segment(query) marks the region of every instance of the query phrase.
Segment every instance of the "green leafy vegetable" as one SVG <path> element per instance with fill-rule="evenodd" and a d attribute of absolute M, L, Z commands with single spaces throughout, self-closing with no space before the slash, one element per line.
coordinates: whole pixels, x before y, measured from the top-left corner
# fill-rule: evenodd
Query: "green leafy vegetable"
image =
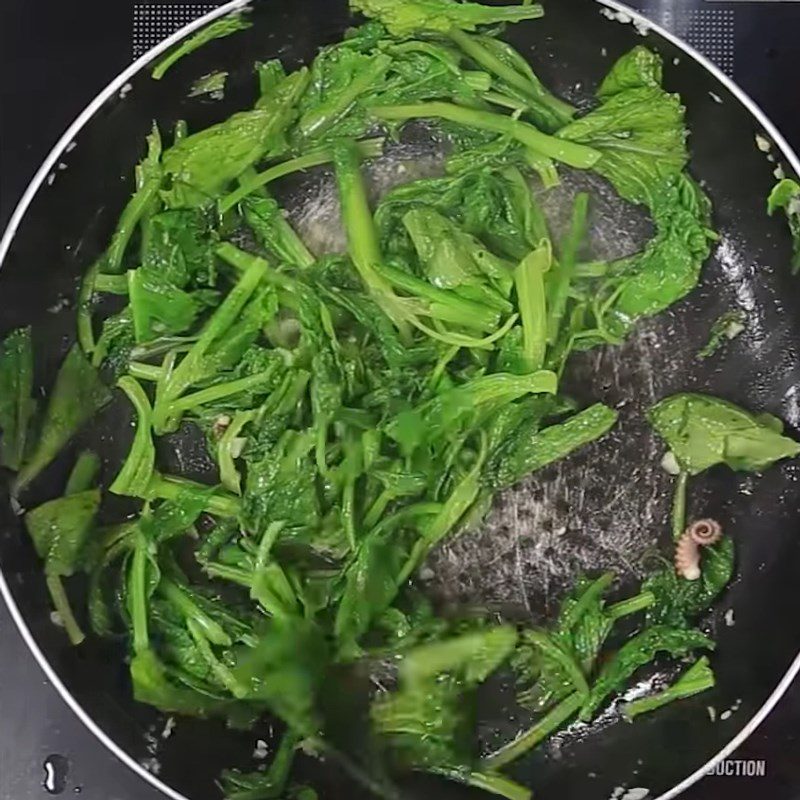
<path fill-rule="evenodd" d="M 399 576 L 408 556 L 408 548 L 394 529 L 387 527 L 385 532 L 378 530 L 368 536 L 360 546 L 355 559 L 345 572 L 344 579 L 345 583 L 334 626 L 335 635 L 344 651 L 353 651 L 356 643 L 370 628 L 374 620 L 388 608 L 395 598 L 400 588 Z"/>
<path fill-rule="evenodd" d="M 474 689 L 499 667 L 508 656 L 516 641 L 516 631 L 508 626 L 479 630 L 413 649 L 404 656 L 400 671 L 400 685 L 397 691 L 378 696 L 371 709 L 372 719 L 378 733 L 391 746 L 396 758 L 407 766 L 446 775 L 469 785 L 480 786 L 503 796 L 513 798 L 529 796 L 524 789 L 489 771 L 482 773 L 477 768 L 471 736 L 471 717 L 474 712 Z"/>
<path fill-rule="evenodd" d="M 657 54 L 643 46 L 637 46 L 630 51 L 617 61 L 602 82 L 597 91 L 597 97 L 602 98 L 609 97 L 620 93 L 626 90 L 647 87 L 660 88 L 662 84 L 663 70 L 663 63 L 661 57 Z"/>
<path fill-rule="evenodd" d="M 0 344 L 0 436 L 0 465 L 18 471 L 25 457 L 29 426 L 35 410 L 35 403 L 31 397 L 33 385 L 33 351 L 30 327 L 11 332 Z"/>
<path fill-rule="evenodd" d="M 209 95 L 215 99 L 222 99 L 224 95 L 224 91 L 229 73 L 223 70 L 219 70 L 208 74 L 196 80 L 193 84 L 189 93 L 189 97 L 195 97 L 205 95 Z"/>
<path fill-rule="evenodd" d="M 613 580 L 613 574 L 608 573 L 593 581 L 580 579 L 575 589 L 563 602 L 555 631 L 551 634 L 536 630 L 524 630 L 513 663 L 522 690 L 517 697 L 519 704 L 537 711 L 541 711 L 576 691 L 585 699 L 589 694 L 588 678 L 592 672 L 601 649 L 617 617 L 606 609 L 602 596 Z M 641 609 L 632 607 L 627 610 L 631 613 Z"/>
<path fill-rule="evenodd" d="M 492 487 L 503 488 L 511 486 L 530 473 L 567 456 L 577 449 L 605 435 L 617 421 L 617 412 L 598 403 L 563 422 L 540 431 L 538 421 L 528 433 L 524 428 L 515 432 L 489 469 L 488 480 Z"/>
<path fill-rule="evenodd" d="M 272 254 L 282 262 L 296 267 L 308 267 L 315 263 L 315 259 L 294 231 L 283 215 L 282 210 L 272 198 L 263 197 L 249 197 L 243 203 L 245 219 L 261 244 Z"/>
<path fill-rule="evenodd" d="M 150 431 L 152 423 L 152 409 L 149 400 L 139 384 L 132 378 L 126 376 L 120 380 L 119 386 L 126 394 L 136 410 L 137 418 L 136 431 L 133 444 L 124 465 L 108 490 L 116 494 L 142 497 L 146 495 L 155 467 L 155 450 Z"/>
<path fill-rule="evenodd" d="M 225 121 L 180 140 L 164 153 L 162 161 L 164 173 L 172 179 L 172 187 L 166 196 L 169 207 L 174 208 L 202 206 L 215 199 L 224 188 L 262 158 L 281 155 L 287 148 L 286 133 L 296 114 L 294 105 L 307 84 L 307 72 L 300 71 L 287 77 L 262 99 L 258 108 L 236 114 Z"/>
<path fill-rule="evenodd" d="M 670 686 L 657 694 L 642 698 L 625 704 L 623 708 L 623 713 L 630 721 L 641 714 L 650 712 L 677 700 L 684 699 L 706 691 L 715 685 L 715 678 L 707 657 L 703 656 L 699 659 Z"/>
<path fill-rule="evenodd" d="M 61 579 L 73 575 L 85 566 L 84 560 L 87 546 L 99 508 L 101 498 L 99 489 L 90 489 L 51 501 L 30 511 L 25 517 L 25 524 L 38 554 L 44 561 L 48 587 L 55 609 L 73 644 L 80 644 L 85 638 L 78 624 L 66 596 Z"/>
<path fill-rule="evenodd" d="M 794 254 L 791 264 L 793 273 L 800 271 L 800 184 L 790 178 L 784 178 L 774 186 L 768 200 L 768 212 L 771 216 L 778 208 L 782 208 L 786 214 L 789 230 L 793 239 Z"/>
<path fill-rule="evenodd" d="M 714 645 L 711 640 L 699 631 L 665 626 L 653 626 L 629 640 L 620 649 L 602 668 L 588 698 L 581 707 L 580 718 L 585 721 L 591 719 L 596 710 L 610 693 L 622 687 L 627 680 L 641 667 L 651 662 L 658 652 L 666 652 L 674 657 L 684 655 L 696 649 L 713 649 Z"/>
<path fill-rule="evenodd" d="M 213 40 L 226 37 L 253 26 L 241 13 L 225 16 L 209 24 L 177 46 L 169 53 L 153 68 L 152 77 L 156 80 L 162 79 L 169 69 L 183 57 L 194 52 Z"/>
<path fill-rule="evenodd" d="M 18 473 L 15 483 L 15 491 L 20 492 L 45 469 L 73 436 L 109 401 L 111 396 L 96 371 L 89 363 L 77 345 L 71 348 L 60 368 L 54 385 L 49 397 L 38 441 Z"/>
<path fill-rule="evenodd" d="M 560 139 L 544 134 L 528 123 L 496 113 L 466 108 L 443 102 L 431 102 L 412 105 L 384 106 L 375 106 L 371 110 L 376 117 L 383 120 L 400 122 L 418 118 L 438 118 L 477 129 L 508 136 L 537 153 L 549 157 L 573 167 L 586 169 L 597 164 L 602 154 L 596 149 L 575 139 L 570 140 L 566 136 Z"/>
<path fill-rule="evenodd" d="M 675 627 L 687 627 L 706 611 L 727 586 L 733 576 L 735 555 L 733 541 L 725 536 L 719 543 L 701 549 L 701 574 L 699 580 L 690 580 L 678 575 L 672 564 L 653 574 L 644 581 L 642 588 L 653 595 L 655 603 L 646 611 L 648 623 L 656 625 L 669 625 Z"/>
<path fill-rule="evenodd" d="M 521 53 L 499 38 L 503 24 L 542 16 L 537 4 L 489 5 L 451 0 L 353 0 L 352 8 L 371 18 L 291 73 L 278 59 L 254 65 L 254 103 L 204 129 L 179 120 L 165 149 L 156 128 L 106 252 L 86 272 L 78 294 L 78 339 L 60 369 L 41 420 L 33 424 L 31 331 L 14 331 L 0 347 L 0 463 L 17 471 L 14 492 L 28 487 L 111 398 L 101 377 L 117 383 L 121 410 L 132 410 L 130 444 L 123 458 L 101 438 L 77 458 L 62 496 L 33 508 L 25 517 L 58 615 L 75 643 L 84 637 L 66 596 L 76 572 L 86 576 L 86 616 L 93 632 L 128 647 L 133 697 L 168 713 L 222 718 L 238 729 L 279 721 L 284 735 L 269 769 L 225 772 L 220 785 L 230 800 L 315 800 L 314 790 L 291 783 L 293 755 L 300 744 L 384 800 L 400 797 L 387 777 L 399 770 L 422 771 L 512 800 L 529 800 L 530 791 L 497 771 L 536 746 L 579 713 L 588 720 L 613 693 L 625 692 L 637 670 L 658 658 L 680 658 L 714 644 L 694 628 L 734 575 L 734 547 L 729 537 L 702 550 L 699 580 L 685 580 L 669 565 L 652 571 L 635 594 L 611 599 L 613 574 L 577 576 L 553 621 L 447 604 L 425 597 L 426 559 L 448 538 L 473 535 L 491 509 L 494 496 L 610 432 L 618 412 L 599 403 L 586 408 L 562 392 L 571 385 L 582 399 L 591 383 L 571 373 L 572 354 L 623 340 L 639 319 L 664 311 L 694 287 L 713 240 L 710 201 L 686 171 L 688 157 L 682 101 L 663 89 L 661 57 L 640 46 L 616 62 L 597 90 L 597 106 L 581 113 L 547 89 Z M 651 409 L 650 420 L 672 450 L 664 465 L 677 474 L 672 532 L 684 531 L 689 477 L 715 464 L 756 471 L 799 452 L 778 421 L 703 395 L 677 395 Z M 597 260 L 589 233 L 591 197 L 578 192 L 566 225 L 558 225 L 549 190 L 559 182 L 559 164 L 598 172 L 628 201 L 645 205 L 656 231 L 640 252 L 614 261 Z M 517 677 L 517 702 L 533 715 L 527 730 L 483 760 L 478 757 L 477 717 L 481 685 L 506 667 Z M 340 203 L 342 244 L 314 206 L 300 207 L 291 193 L 307 171 L 328 169 Z M 674 687 L 628 706 L 630 717 L 711 686 L 714 678 L 703 658 Z M 240 15 L 219 20 L 176 48 L 153 72 L 158 79 L 184 54 L 250 24 Z M 396 165 L 385 193 L 372 178 L 383 155 Z M 445 164 L 430 164 L 420 138 L 428 129 Z M 792 187 L 777 190 L 771 206 L 793 208 Z M 619 620 L 641 614 L 636 635 Z M 194 87 L 219 88 L 219 72 Z"/>
<path fill-rule="evenodd" d="M 434 680 L 442 673 L 457 675 L 468 687 L 481 683 L 503 663 L 517 642 L 517 631 L 508 625 L 485 630 L 464 634 L 458 637 L 420 646 L 407 654 L 400 667 L 400 681 L 408 685 L 418 685 Z"/>
<path fill-rule="evenodd" d="M 710 253 L 710 242 L 715 236 L 710 230 L 710 202 L 700 188 L 686 175 L 667 179 L 650 190 L 650 203 L 657 232 L 655 238 L 649 242 L 642 253 L 634 257 L 618 280 L 610 282 L 609 314 L 612 318 L 605 322 L 621 334 L 626 333 L 636 319 L 658 313 L 679 300 L 696 286 L 702 265 Z"/>
<path fill-rule="evenodd" d="M 668 445 L 681 470 L 693 476 L 717 464 L 725 464 L 734 470 L 755 472 L 764 470 L 779 460 L 796 456 L 800 451 L 800 445 L 782 434 L 782 423 L 774 417 L 756 417 L 731 403 L 711 396 L 696 394 L 679 394 L 665 399 L 652 408 L 648 414 L 651 424 Z"/>
<path fill-rule="evenodd" d="M 426 32 L 448 33 L 452 28 L 474 31 L 478 26 L 540 18 L 544 13 L 541 5 L 533 4 L 495 7 L 469 2 L 457 2 L 453 0 L 351 0 L 350 4 L 352 9 L 382 22 L 393 35 L 400 38 Z"/>
<path fill-rule="evenodd" d="M 747 315 L 739 309 L 726 312 L 717 319 L 712 326 L 708 342 L 698 353 L 698 358 L 703 360 L 712 356 L 723 346 L 725 342 L 734 339 L 746 329 L 747 321 Z"/>
<path fill-rule="evenodd" d="M 660 84 L 661 67 L 659 57 L 638 46 L 622 57 L 612 69 L 597 91 L 602 103 L 597 109 L 561 129 L 557 134 L 559 138 L 589 146 L 600 151 L 601 157 L 592 165 L 595 170 L 610 180 L 622 197 L 631 201 L 653 206 L 653 193 L 664 181 L 681 173 L 689 158 L 685 144 L 684 111 L 679 98 L 664 91 Z"/>
<path fill-rule="evenodd" d="M 319 628 L 309 620 L 275 618 L 253 648 L 241 653 L 234 668 L 234 675 L 241 687 L 239 694 L 242 698 L 261 700 L 296 731 L 304 735 L 315 734 L 319 725 L 315 709 L 315 698 L 326 670 L 328 658 L 326 644 Z"/>

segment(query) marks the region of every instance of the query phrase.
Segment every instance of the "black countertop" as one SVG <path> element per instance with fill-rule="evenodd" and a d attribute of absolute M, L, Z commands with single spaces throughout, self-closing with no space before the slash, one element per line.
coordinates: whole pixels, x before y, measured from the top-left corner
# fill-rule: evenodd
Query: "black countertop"
<path fill-rule="evenodd" d="M 132 55 L 159 35 L 159 31 L 141 29 L 142 8 L 178 9 L 171 18 L 182 21 L 219 3 L 144 2 L 89 0 L 66 4 L 57 0 L 3 0 L 0 4 L 0 182 L 0 227 L 5 225 L 19 196 L 53 143 L 91 97 L 130 62 Z M 45 679 L 15 628 L 6 608 L 0 603 L 0 800 L 45 800 L 45 761 L 56 755 L 65 797 L 72 793 L 86 800 L 155 800 L 162 797 L 110 755 L 81 724 Z M 639 4 L 651 17 L 687 36 L 690 42 L 713 58 L 758 102 L 796 149 L 800 149 L 800 105 L 797 101 L 800 71 L 800 3 L 710 2 L 703 0 L 650 0 Z M 683 795 L 688 800 L 800 800 L 800 683 L 794 685 L 768 720 L 721 769 L 726 774 L 707 777 Z M 171 15 L 160 14 L 167 26 Z"/>

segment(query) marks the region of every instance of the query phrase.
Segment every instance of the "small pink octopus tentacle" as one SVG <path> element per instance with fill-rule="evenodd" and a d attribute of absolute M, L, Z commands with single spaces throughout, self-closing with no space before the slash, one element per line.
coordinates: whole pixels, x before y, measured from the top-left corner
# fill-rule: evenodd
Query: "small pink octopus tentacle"
<path fill-rule="evenodd" d="M 678 575 L 688 580 L 697 580 L 701 577 L 700 560 L 700 548 L 714 544 L 722 538 L 722 527 L 718 522 L 712 519 L 703 519 L 690 524 L 677 542 L 674 559 L 675 568 Z"/>

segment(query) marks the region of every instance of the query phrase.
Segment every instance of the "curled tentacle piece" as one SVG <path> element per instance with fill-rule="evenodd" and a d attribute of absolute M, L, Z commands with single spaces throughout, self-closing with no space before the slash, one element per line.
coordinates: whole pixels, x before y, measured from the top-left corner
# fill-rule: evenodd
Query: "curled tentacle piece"
<path fill-rule="evenodd" d="M 722 537 L 722 527 L 716 520 L 710 519 L 703 519 L 693 523 L 687 528 L 686 533 L 691 537 L 694 542 L 700 546 L 707 546 L 717 543 Z"/>
<path fill-rule="evenodd" d="M 676 572 L 683 578 L 689 580 L 697 580 L 701 577 L 700 560 L 700 547 L 713 545 L 722 538 L 722 527 L 717 521 L 710 519 L 703 519 L 690 524 L 676 544 L 676 548 L 674 560 Z"/>

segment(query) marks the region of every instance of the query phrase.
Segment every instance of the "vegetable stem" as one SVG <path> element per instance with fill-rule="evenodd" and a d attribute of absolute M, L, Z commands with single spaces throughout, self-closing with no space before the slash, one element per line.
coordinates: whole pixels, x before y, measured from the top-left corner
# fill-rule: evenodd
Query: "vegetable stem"
<path fill-rule="evenodd" d="M 147 137 L 148 151 L 146 158 L 137 169 L 137 189 L 123 211 L 109 246 L 98 266 L 98 272 L 117 274 L 121 272 L 123 257 L 135 230 L 158 196 L 162 181 L 161 161 L 162 147 L 161 139 L 158 129 L 154 124 L 151 134 Z"/>
<path fill-rule="evenodd" d="M 547 343 L 547 317 L 544 275 L 550 269 L 552 258 L 549 241 L 545 240 L 528 256 L 520 263 L 515 272 L 517 299 L 523 330 L 523 349 L 525 364 L 530 373 L 541 369 L 544 363 Z"/>
<path fill-rule="evenodd" d="M 261 540 L 256 558 L 255 569 L 257 570 L 262 569 L 267 565 L 270 553 L 281 532 L 285 527 L 285 521 L 276 521 L 269 524 Z"/>
<path fill-rule="evenodd" d="M 397 585 L 402 586 L 423 562 L 433 547 L 446 537 L 473 504 L 480 491 L 480 476 L 485 454 L 485 441 L 481 454 L 471 471 L 455 489 L 439 512 L 425 528 L 423 534 L 415 544 L 398 578 Z"/>
<path fill-rule="evenodd" d="M 186 479 L 169 476 L 163 476 L 156 473 L 148 486 L 146 497 L 151 500 L 156 498 L 173 501 L 179 500 L 182 492 L 189 491 L 207 491 L 208 487 Z M 241 502 L 238 497 L 217 491 L 208 497 L 207 512 L 213 515 L 221 517 L 237 517 L 241 510 Z"/>
<path fill-rule="evenodd" d="M 589 195 L 585 193 L 578 193 L 574 203 L 570 229 L 562 248 L 561 257 L 557 266 L 555 272 L 547 323 L 547 339 L 549 344 L 554 345 L 558 338 L 564 314 L 566 310 L 570 287 L 573 277 L 578 251 L 586 233 Z"/>
<path fill-rule="evenodd" d="M 455 28 L 450 31 L 449 36 L 473 61 L 525 95 L 542 104 L 554 113 L 562 125 L 570 121 L 575 111 L 571 105 L 547 92 L 539 80 L 526 77 L 509 65 L 504 62 L 482 43 L 480 36 L 472 36 Z"/>
<path fill-rule="evenodd" d="M 269 272 L 267 261 L 254 257 L 250 257 L 244 270 L 237 283 L 206 323 L 198 339 L 180 363 L 165 378 L 160 387 L 161 393 L 157 397 L 153 417 L 153 424 L 157 432 L 164 432 L 174 414 L 173 404 L 180 396 L 197 378 L 209 349 L 228 332 Z"/>
<path fill-rule="evenodd" d="M 220 214 L 224 214 L 235 206 L 246 197 L 260 188 L 272 182 L 295 172 L 303 171 L 332 162 L 334 157 L 332 148 L 326 147 L 273 166 L 262 172 L 243 180 L 239 187 L 219 201 L 218 208 Z M 357 145 L 360 155 L 365 158 L 374 158 L 382 155 L 384 139 L 374 139 L 360 142 Z"/>
<path fill-rule="evenodd" d="M 129 290 L 128 287 L 128 276 L 125 274 L 113 274 L 101 273 L 96 275 L 94 282 L 94 291 L 118 295 L 127 295 Z"/>
<path fill-rule="evenodd" d="M 492 331 L 496 328 L 499 316 L 497 311 L 481 303 L 458 296 L 455 292 L 440 288 L 406 271 L 390 265 L 380 264 L 377 269 L 391 284 L 398 288 L 429 301 L 426 311 L 431 316 L 440 320 L 486 331 Z"/>
<path fill-rule="evenodd" d="M 405 340 L 410 342 L 410 334 L 407 324 L 408 313 L 403 309 L 401 301 L 394 293 L 389 283 L 378 271 L 382 258 L 377 231 L 368 201 L 366 188 L 361 171 L 361 156 L 354 142 L 342 139 L 334 145 L 333 153 L 342 210 L 342 217 L 348 240 L 350 254 L 354 265 L 365 285 L 377 303 L 392 320 Z"/>
<path fill-rule="evenodd" d="M 209 641 L 218 646 L 230 646 L 232 643 L 231 639 L 220 625 L 201 609 L 182 588 L 172 581 L 163 578 L 159 585 L 159 592 L 167 599 L 183 614 L 186 620 L 194 622 Z"/>
<path fill-rule="evenodd" d="M 60 576 L 50 573 L 46 578 L 46 584 L 55 609 L 62 623 L 72 645 L 77 646 L 85 640 L 85 635 L 77 622 L 63 586 Z"/>
<path fill-rule="evenodd" d="M 163 375 L 163 371 L 161 367 L 141 362 L 131 362 L 129 365 L 129 372 L 130 376 L 138 380 L 143 380 L 155 382 L 159 381 Z"/>
<path fill-rule="evenodd" d="M 498 773 L 457 769 L 446 767 L 432 767 L 427 770 L 433 774 L 440 775 L 454 781 L 512 800 L 530 800 L 532 794 L 529 789 Z"/>
<path fill-rule="evenodd" d="M 655 602 L 655 597 L 652 592 L 647 591 L 633 597 L 614 604 L 608 607 L 605 612 L 607 617 L 613 621 L 615 621 L 623 617 L 628 616 L 651 607 Z"/>
<path fill-rule="evenodd" d="M 676 481 L 673 500 L 671 516 L 671 524 L 673 540 L 677 541 L 682 535 L 686 526 L 686 513 L 687 489 L 689 474 L 686 470 L 681 470 Z"/>
<path fill-rule="evenodd" d="M 562 701 L 551 711 L 530 728 L 521 734 L 512 741 L 484 759 L 483 763 L 491 769 L 498 769 L 512 762 L 533 748 L 559 728 L 580 709 L 583 701 L 580 693 L 576 692 Z"/>
<path fill-rule="evenodd" d="M 332 102 L 323 103 L 301 117 L 297 127 L 302 138 L 309 139 L 322 133 L 344 115 L 357 101 L 362 94 L 366 92 L 377 82 L 382 80 L 392 62 L 391 56 L 380 54 L 370 60 L 366 68 L 358 72 L 353 76 L 346 89 L 335 94 Z"/>
<path fill-rule="evenodd" d="M 430 102 L 407 105 L 389 106 L 377 106 L 370 109 L 373 114 L 380 119 L 388 121 L 403 121 L 416 118 L 439 118 L 467 126 L 510 136 L 525 145 L 544 155 L 577 168 L 588 169 L 597 163 L 601 156 L 600 152 L 590 147 L 554 137 L 543 133 L 531 124 L 495 113 L 468 108 L 445 102 Z"/>
<path fill-rule="evenodd" d="M 220 401 L 233 396 L 262 387 L 273 379 L 277 367 L 273 364 L 269 369 L 263 372 L 243 378 L 212 386 L 194 393 L 186 395 L 174 402 L 171 406 L 171 412 L 178 413 Z"/>
<path fill-rule="evenodd" d="M 681 675 L 675 683 L 657 694 L 626 703 L 623 708 L 623 715 L 630 721 L 637 716 L 657 709 L 676 700 L 685 699 L 713 688 L 715 684 L 715 678 L 707 657 L 703 656 Z"/>
<path fill-rule="evenodd" d="M 257 417 L 259 411 L 252 410 L 237 413 L 220 439 L 217 448 L 217 458 L 219 466 L 220 480 L 223 487 L 237 495 L 241 495 L 241 476 L 235 467 L 235 460 L 238 454 L 234 452 L 234 444 L 244 428 Z"/>
<path fill-rule="evenodd" d="M 155 449 L 151 434 L 152 410 L 149 399 L 137 381 L 127 375 L 119 380 L 118 385 L 125 393 L 136 411 L 137 419 L 134 440 L 125 462 L 108 490 L 114 494 L 140 497 L 146 493 L 155 465 Z"/>
<path fill-rule="evenodd" d="M 148 554 L 147 549 L 147 544 L 140 529 L 136 537 L 136 543 L 131 560 L 130 571 L 130 581 L 128 589 L 128 599 L 133 635 L 133 646 L 135 653 L 139 654 L 149 649 L 147 571 Z"/>
<path fill-rule="evenodd" d="M 94 300 L 95 284 L 99 271 L 99 265 L 97 263 L 88 269 L 81 282 L 77 300 L 77 339 L 82 350 L 87 357 L 92 354 L 96 346 L 92 315 Z M 125 276 L 120 276 L 125 279 L 127 287 L 127 280 Z"/>
<path fill-rule="evenodd" d="M 249 571 L 239 568 L 215 562 L 210 562 L 204 567 L 204 571 L 212 578 L 214 577 L 229 581 L 245 588 L 250 589 L 252 585 L 253 577 Z"/>
<path fill-rule="evenodd" d="M 64 494 L 69 495 L 79 493 L 90 489 L 94 484 L 100 469 L 100 460 L 97 454 L 90 450 L 86 450 L 81 452 L 68 478 Z"/>

